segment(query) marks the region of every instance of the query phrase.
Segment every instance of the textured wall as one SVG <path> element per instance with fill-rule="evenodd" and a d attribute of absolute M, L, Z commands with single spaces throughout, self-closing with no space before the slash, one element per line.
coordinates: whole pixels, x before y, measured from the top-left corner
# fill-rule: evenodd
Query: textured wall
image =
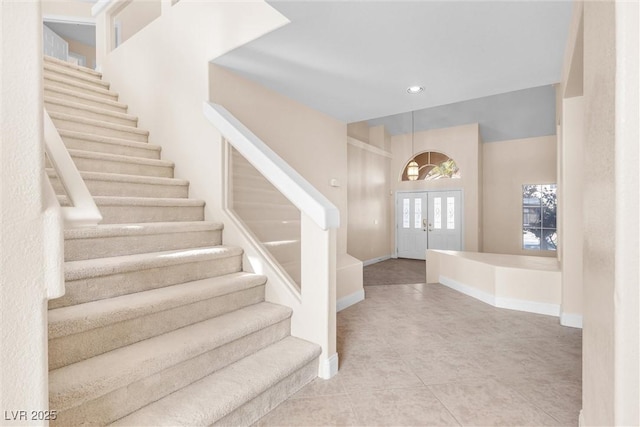
<path fill-rule="evenodd" d="M 39 2 L 3 1 L 0 5 L 0 22 L 1 94 L 0 105 L 1 127 L 0 180 L 2 184 L 0 246 L 1 265 L 0 304 L 1 321 L 0 356 L 1 377 L 0 412 L 3 417 L 2 425 L 45 425 L 44 421 L 21 420 L 17 422 L 6 420 L 6 410 L 13 419 L 12 411 L 46 410 L 48 406 L 47 387 L 46 307 L 44 277 L 43 211 L 42 192 L 43 167 L 41 70 L 42 64 L 42 23 Z M 24 414 L 31 419 L 31 412 Z"/>
<path fill-rule="evenodd" d="M 485 252 L 507 254 L 539 256 L 556 256 L 555 252 L 522 250 L 522 184 L 545 184 L 556 183 L 556 135 L 490 143 L 483 143 L 483 228 L 484 236 L 483 247 Z"/>

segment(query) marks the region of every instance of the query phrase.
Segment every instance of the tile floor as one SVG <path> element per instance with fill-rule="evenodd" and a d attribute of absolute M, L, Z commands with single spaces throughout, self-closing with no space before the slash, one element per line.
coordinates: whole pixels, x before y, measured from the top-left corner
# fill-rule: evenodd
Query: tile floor
<path fill-rule="evenodd" d="M 557 318 L 495 308 L 438 284 L 367 285 L 366 300 L 338 313 L 338 348 L 341 371 L 331 380 L 315 380 L 258 422 L 258 426 L 375 426 L 566 426 L 577 425 L 581 401 L 581 330 L 559 326 Z"/>

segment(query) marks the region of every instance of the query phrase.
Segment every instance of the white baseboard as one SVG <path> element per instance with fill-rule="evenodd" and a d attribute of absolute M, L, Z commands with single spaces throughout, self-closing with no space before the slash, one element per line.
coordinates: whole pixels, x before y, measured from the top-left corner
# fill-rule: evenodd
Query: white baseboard
<path fill-rule="evenodd" d="M 560 306 L 557 304 L 543 303 L 531 301 L 508 298 L 498 297 L 465 284 L 456 281 L 444 276 L 439 276 L 439 282 L 448 287 L 464 294 L 470 296 L 495 307 L 547 315 L 559 317 L 560 313 Z"/>
<path fill-rule="evenodd" d="M 444 276 L 439 276 L 439 283 L 444 285 L 459 292 L 472 297 L 493 306 L 496 306 L 495 296 L 462 283 Z"/>
<path fill-rule="evenodd" d="M 578 328 L 582 329 L 583 321 L 583 316 L 579 314 L 564 313 L 564 311 L 561 315 L 560 320 L 561 325 L 569 327 Z"/>
<path fill-rule="evenodd" d="M 336 375 L 338 371 L 339 360 L 338 357 L 338 353 L 334 353 L 333 355 L 326 359 L 321 362 L 318 376 L 323 379 L 329 379 Z"/>
<path fill-rule="evenodd" d="M 509 309 L 513 310 L 533 313 L 547 315 L 556 317 L 560 317 L 560 305 L 558 304 L 545 303 L 523 300 L 508 298 L 496 297 L 496 307 Z"/>
<path fill-rule="evenodd" d="M 580 409 L 578 419 L 578 423 L 579 427 L 583 427 L 584 426 L 584 422 L 583 409 Z"/>
<path fill-rule="evenodd" d="M 363 266 L 367 266 L 390 259 L 391 259 L 392 256 L 390 255 L 386 255 L 384 256 L 375 258 L 364 261 L 363 262 Z"/>
<path fill-rule="evenodd" d="M 365 298 L 365 294 L 364 289 L 362 289 L 344 297 L 336 301 L 336 312 L 339 312 L 355 304 L 364 300 Z"/>

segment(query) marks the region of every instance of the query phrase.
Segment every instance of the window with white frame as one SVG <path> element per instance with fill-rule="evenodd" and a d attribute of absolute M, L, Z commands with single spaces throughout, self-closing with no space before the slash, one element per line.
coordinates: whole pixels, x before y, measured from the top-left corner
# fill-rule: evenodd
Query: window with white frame
<path fill-rule="evenodd" d="M 522 186 L 522 195 L 523 229 L 522 245 L 523 249 L 530 250 L 548 250 L 555 251 L 557 248 L 557 234 L 556 221 L 557 201 L 556 192 L 557 188 L 556 184 L 527 184 Z"/>

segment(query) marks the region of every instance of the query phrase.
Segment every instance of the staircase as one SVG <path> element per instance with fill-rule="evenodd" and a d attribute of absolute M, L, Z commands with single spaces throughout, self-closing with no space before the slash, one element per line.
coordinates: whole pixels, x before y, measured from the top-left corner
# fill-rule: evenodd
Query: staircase
<path fill-rule="evenodd" d="M 188 181 L 173 178 L 173 162 L 161 159 L 161 148 L 148 143 L 150 132 L 137 128 L 137 118 L 127 113 L 127 108 L 97 72 L 47 57 L 44 62 L 44 104 L 105 220 L 98 227 L 65 230 L 65 296 L 49 301 L 49 409 L 59 411 L 53 425 L 250 425 L 318 375 L 319 346 L 290 336 L 290 308 L 265 302 L 266 277 L 242 271 L 242 248 L 222 245 L 223 224 L 204 220 L 204 201 L 188 198 Z M 69 202 L 53 169 L 46 169 L 62 206 Z"/>

